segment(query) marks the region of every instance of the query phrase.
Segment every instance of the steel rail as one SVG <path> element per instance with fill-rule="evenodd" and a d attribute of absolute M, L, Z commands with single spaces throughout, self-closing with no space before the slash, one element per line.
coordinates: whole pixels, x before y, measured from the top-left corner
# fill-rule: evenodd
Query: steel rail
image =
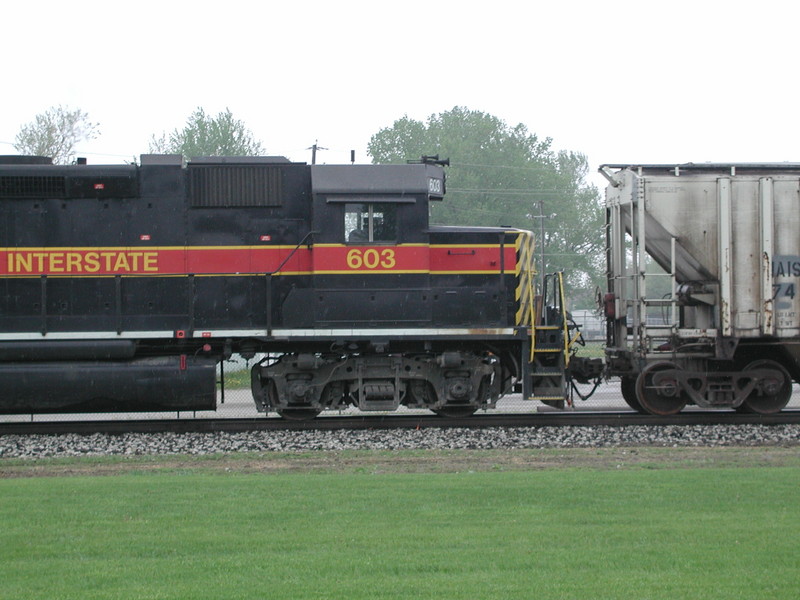
<path fill-rule="evenodd" d="M 481 414 L 459 418 L 448 418 L 432 415 L 331 416 L 305 421 L 294 421 L 274 418 L 238 419 L 229 418 L 213 419 L 115 420 L 0 423 L 0 435 L 69 434 L 89 435 L 98 434 L 119 435 L 129 433 L 202 433 L 288 430 L 384 430 L 410 428 L 426 429 L 437 428 L 539 427 L 654 426 L 681 425 L 685 426 L 742 425 L 752 424 L 771 425 L 800 424 L 800 410 L 793 409 L 770 415 L 742 414 L 731 411 L 693 411 L 666 417 L 647 415 L 626 411 L 604 412 L 501 414 Z"/>

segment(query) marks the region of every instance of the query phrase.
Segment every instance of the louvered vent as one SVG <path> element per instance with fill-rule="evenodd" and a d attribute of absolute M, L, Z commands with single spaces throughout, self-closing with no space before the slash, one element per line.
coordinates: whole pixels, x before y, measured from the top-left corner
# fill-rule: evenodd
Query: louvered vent
<path fill-rule="evenodd" d="M 259 165 L 236 165 L 204 166 L 190 166 L 190 203 L 192 207 L 278 207 L 282 205 L 282 172 L 281 168 Z"/>
<path fill-rule="evenodd" d="M 65 177 L 61 176 L 10 176 L 0 176 L 0 198 L 66 198 L 66 188 Z"/>

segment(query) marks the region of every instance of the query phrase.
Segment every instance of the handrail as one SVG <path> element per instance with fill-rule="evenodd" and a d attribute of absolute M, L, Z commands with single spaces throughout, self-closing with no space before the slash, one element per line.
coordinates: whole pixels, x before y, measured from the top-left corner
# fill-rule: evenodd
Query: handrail
<path fill-rule="evenodd" d="M 308 239 L 318 231 L 310 230 L 301 240 L 274 271 L 264 273 L 266 280 L 266 314 L 267 326 L 266 328 L 268 337 L 272 335 L 272 277 L 282 269 L 284 265 L 288 262 L 301 246 L 305 244 Z"/>
<path fill-rule="evenodd" d="M 280 271 L 283 267 L 292 257 L 300 247 L 306 243 L 306 240 L 314 234 L 319 233 L 318 231 L 310 230 L 280 264 L 274 271 L 270 272 L 266 272 L 263 274 L 271 276 L 274 275 Z"/>
<path fill-rule="evenodd" d="M 559 300 L 562 312 L 562 321 L 564 344 L 564 364 L 565 368 L 569 368 L 570 357 L 570 353 L 569 351 L 571 342 L 570 340 L 567 314 L 566 299 L 564 288 L 564 283 L 563 272 L 559 270 L 558 274 L 559 294 Z"/>

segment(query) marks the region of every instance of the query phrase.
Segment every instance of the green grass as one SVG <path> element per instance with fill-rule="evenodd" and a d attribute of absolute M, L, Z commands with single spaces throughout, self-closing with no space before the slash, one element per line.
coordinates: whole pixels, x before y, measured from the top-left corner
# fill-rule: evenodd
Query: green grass
<path fill-rule="evenodd" d="M 224 371 L 224 378 L 225 388 L 230 390 L 244 388 L 250 389 L 251 383 L 251 374 L 249 369 L 240 369 L 238 370 Z"/>
<path fill-rule="evenodd" d="M 800 469 L 794 467 L 631 470 L 559 469 L 532 471 L 437 473 L 308 473 L 271 475 L 196 471 L 129 472 L 111 476 L 0 479 L 0 598 L 84 598 L 469 598 L 796 598 L 800 583 L 800 494 Z"/>
<path fill-rule="evenodd" d="M 580 356 L 590 358 L 605 358 L 605 345 L 600 342 L 585 342 L 587 343 L 583 346 L 577 344 L 573 347 L 577 350 L 577 355 Z"/>

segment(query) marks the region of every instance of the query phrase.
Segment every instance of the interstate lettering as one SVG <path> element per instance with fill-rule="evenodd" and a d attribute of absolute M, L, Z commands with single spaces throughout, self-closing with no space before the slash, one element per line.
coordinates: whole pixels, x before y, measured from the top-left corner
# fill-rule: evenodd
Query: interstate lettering
<path fill-rule="evenodd" d="M 155 273 L 159 272 L 158 252 L 152 251 L 99 251 L 37 251 L 7 252 L 6 264 L 7 274 L 101 274 L 134 273 Z"/>

